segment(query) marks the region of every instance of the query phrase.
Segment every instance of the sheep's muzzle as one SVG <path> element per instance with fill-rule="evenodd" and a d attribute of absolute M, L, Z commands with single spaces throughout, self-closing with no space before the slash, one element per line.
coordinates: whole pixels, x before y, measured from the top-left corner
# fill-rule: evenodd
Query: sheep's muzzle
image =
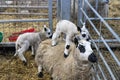
<path fill-rule="evenodd" d="M 93 53 L 89 55 L 88 60 L 93 63 L 97 62 L 97 58 L 95 54 Z"/>

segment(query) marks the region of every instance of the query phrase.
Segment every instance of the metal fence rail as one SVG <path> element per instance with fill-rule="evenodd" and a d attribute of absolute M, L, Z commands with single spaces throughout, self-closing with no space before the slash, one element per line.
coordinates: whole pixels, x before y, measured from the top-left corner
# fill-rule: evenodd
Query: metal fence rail
<path fill-rule="evenodd" d="M 35 26 L 42 26 L 43 24 L 45 24 L 50 27 L 50 29 L 52 30 L 52 23 L 54 23 L 52 22 L 52 17 L 53 17 L 53 8 L 55 8 L 55 6 L 53 7 L 53 2 L 55 2 L 55 0 L 45 0 L 43 1 L 44 2 L 44 5 L 43 4 L 41 5 L 40 3 L 39 5 L 27 5 L 27 4 L 25 4 L 23 5 L 23 4 L 15 4 L 14 3 L 9 5 L 9 4 L 2 4 L 2 3 L 4 3 L 4 1 L 2 1 L 1 5 L 0 5 L 0 31 L 4 33 L 4 38 L 3 38 L 3 41 L 0 44 L 5 43 L 5 42 L 8 43 L 8 40 L 5 40 L 6 38 L 8 38 L 9 35 L 12 34 L 9 32 L 10 31 L 10 29 L 13 29 L 13 28 L 17 30 L 15 30 L 16 32 L 22 30 L 22 28 L 25 29 L 24 25 L 23 24 L 25 24 L 28 25 L 28 27 L 26 27 L 26 29 L 30 27 L 29 25 L 33 23 L 35 24 Z M 29 11 L 29 9 L 31 10 L 31 9 L 36 11 L 32 11 L 32 12 L 24 12 L 24 13 L 18 12 L 18 10 L 28 10 Z M 8 29 L 8 32 L 6 32 L 5 28 L 10 28 Z M 19 26 L 20 29 L 20 26 L 21 26 L 21 29 L 20 30 L 18 29 L 18 26 Z M 7 10 L 6 11 L 1 11 L 1 9 Z M 34 27 L 35 28 L 34 25 L 31 25 L 31 27 Z M 42 0 L 37 0 L 41 2 Z M 38 4 L 39 2 L 38 3 L 34 3 L 34 4 Z M 38 25 L 38 24 L 42 24 L 42 25 Z M 27 0 L 24 1 L 25 3 Z M 10 18 L 7 18 L 7 17 L 10 17 Z M 12 18 L 11 16 L 13 16 Z M 17 25 L 19 23 L 19 25 Z M 22 24 L 23 26 L 21 26 Z M 4 17 L 4 18 L 1 17 Z M 8 34 L 8 35 L 5 35 Z M 6 18 L 4 19 L 4 18 Z M 16 1 L 17 2 L 17 1 Z M 17 11 L 16 11 L 17 10 Z M 24 28 L 23 27 L 24 27 Z M 14 30 L 13 30 L 14 31 Z"/>

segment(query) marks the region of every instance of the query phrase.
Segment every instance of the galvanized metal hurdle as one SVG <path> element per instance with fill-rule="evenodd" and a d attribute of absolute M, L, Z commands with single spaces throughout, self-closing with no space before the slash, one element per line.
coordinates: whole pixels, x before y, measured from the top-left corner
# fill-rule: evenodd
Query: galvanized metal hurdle
<path fill-rule="evenodd" d="M 53 15 L 53 8 L 55 8 L 55 6 L 53 6 L 53 1 L 54 3 L 57 1 L 53 0 L 21 0 L 23 1 L 19 0 L 0 0 L 0 5 L 1 3 L 0 8 L 0 30 L 4 35 L 3 34 L 3 38 L 2 42 L 0 42 L 1 47 L 8 45 L 7 46 L 13 45 L 12 46 L 14 45 L 14 42 L 9 41 L 8 38 L 9 35 L 13 33 L 10 32 L 19 32 L 23 30 L 28 29 L 30 27 L 35 28 L 37 32 L 38 31 L 40 30 L 39 28 L 41 27 L 34 27 L 36 26 L 43 26 L 43 24 L 45 24 L 50 27 L 51 31 L 52 29 L 53 23 L 52 19 Z M 25 25 L 23 24 L 27 24 L 29 25 L 26 27 L 22 28 Z M 17 24 L 20 23 L 21 26 L 21 30 L 19 24 L 17 27 Z M 32 25 L 32 23 L 36 23 L 35 26 Z M 15 29 L 13 31 L 9 30 L 11 29 Z M 11 18 L 7 19 L 7 17 L 9 17 Z M 7 27 L 8 29 L 6 33 L 6 31 Z M 45 11 L 45 12 L 42 11 L 46 10 Z M 31 24 L 28 24 L 29 22 Z M 42 23 L 42 25 L 39 24 Z M 6 23 L 7 25 L 7 26 L 5 25 Z M 13 17 L 10 16 L 15 16 Z M 36 17 L 31 17 L 34 16 Z M 43 17 L 44 16 L 46 17 Z M 18 27 L 19 26 L 19 29 Z"/>
<path fill-rule="evenodd" d="M 91 33 L 92 41 L 96 49 L 98 57 L 99 57 L 100 61 L 100 63 L 99 61 L 96 67 L 97 68 L 99 72 L 96 74 L 97 80 L 109 80 L 107 79 L 115 80 L 119 80 L 120 78 L 118 75 L 119 75 L 120 71 L 120 58 L 119 60 L 120 55 L 119 58 L 115 53 L 115 51 L 111 48 L 113 47 L 109 45 L 109 43 L 110 41 L 113 45 L 116 43 L 119 45 L 120 45 L 120 38 L 118 34 L 114 31 L 110 25 L 106 20 L 120 20 L 120 18 L 105 18 L 101 17 L 101 15 L 95 10 L 96 9 L 92 7 L 94 6 L 90 6 L 92 5 L 88 2 L 90 0 L 80 0 L 82 1 L 78 4 L 86 3 L 89 7 L 94 13 L 97 16 L 94 18 L 89 17 L 85 10 L 81 7 L 79 7 L 79 9 L 82 13 L 79 14 L 82 15 L 86 18 L 85 19 L 81 17 L 79 17 L 79 22 L 84 21 L 82 22 L 86 21 L 91 25 L 91 29 L 89 30 L 94 30 L 95 34 L 99 35 L 98 36 L 97 38 L 99 39 L 96 39 L 92 36 L 94 36 L 92 32 L 92 35 Z M 101 49 L 100 44 L 103 44 L 106 49 L 105 49 L 107 53 L 106 54 L 110 54 L 110 56 L 105 57 L 105 55 L 104 51 Z M 106 31 L 107 29 L 108 34 L 105 35 L 105 34 L 102 33 L 103 29 L 101 28 L 105 28 Z M 95 22 L 94 24 L 93 20 L 96 21 L 97 21 L 101 24 L 98 25 L 95 25 Z M 116 65 L 114 67 L 110 65 L 112 64 Z M 110 36 L 112 37 L 109 38 L 107 37 Z M 114 69 L 116 68 L 119 70 Z M 105 36 L 107 35 L 108 35 L 109 36 Z M 116 47 L 117 49 L 117 47 L 115 44 Z M 116 42 L 114 42 L 115 40 Z M 104 68 L 103 66 L 104 64 Z M 98 26 L 100 27 L 97 27 Z"/>

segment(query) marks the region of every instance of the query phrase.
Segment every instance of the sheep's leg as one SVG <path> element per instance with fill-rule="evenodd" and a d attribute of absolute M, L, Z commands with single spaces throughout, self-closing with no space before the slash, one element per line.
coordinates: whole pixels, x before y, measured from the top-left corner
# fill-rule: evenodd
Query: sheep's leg
<path fill-rule="evenodd" d="M 23 54 L 27 49 L 28 51 L 29 46 L 29 42 L 25 41 L 24 44 L 21 44 L 21 47 L 18 51 L 19 54 L 18 55 L 19 58 L 23 61 L 24 65 L 27 65 L 27 62 Z"/>
<path fill-rule="evenodd" d="M 38 77 L 42 78 L 43 77 L 42 66 L 40 64 L 38 67 Z"/>
<path fill-rule="evenodd" d="M 53 34 L 52 39 L 52 46 L 55 46 L 57 43 L 57 38 L 60 36 L 61 32 L 59 31 L 57 31 Z"/>
<path fill-rule="evenodd" d="M 32 46 L 32 56 L 35 57 L 35 48 L 36 47 Z"/>
<path fill-rule="evenodd" d="M 24 53 L 19 53 L 18 56 L 22 61 L 24 64 L 25 65 L 27 65 L 27 62 L 23 54 Z"/>
<path fill-rule="evenodd" d="M 34 44 L 32 47 L 32 56 L 35 57 L 36 51 L 38 47 L 38 44 Z"/>
<path fill-rule="evenodd" d="M 65 58 L 68 57 L 69 53 L 70 46 L 71 40 L 70 41 L 71 37 L 72 36 L 68 35 L 66 37 L 66 42 L 65 46 L 64 55 Z"/>
<path fill-rule="evenodd" d="M 16 48 L 15 46 L 16 50 L 16 54 L 15 52 L 14 56 L 18 56 L 16 55 L 19 54 L 18 49 L 22 48 L 21 47 L 20 45 L 16 43 Z"/>

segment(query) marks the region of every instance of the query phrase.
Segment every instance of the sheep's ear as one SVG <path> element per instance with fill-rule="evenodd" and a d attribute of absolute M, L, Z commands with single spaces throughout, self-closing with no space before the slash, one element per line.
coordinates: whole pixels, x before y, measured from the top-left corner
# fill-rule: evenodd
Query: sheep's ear
<path fill-rule="evenodd" d="M 46 33 L 47 29 L 46 25 L 44 25 L 44 26 L 44 30 Z"/>
<path fill-rule="evenodd" d="M 77 30 L 81 32 L 81 30 L 80 26 L 77 26 Z"/>
<path fill-rule="evenodd" d="M 85 23 L 84 21 L 82 29 L 83 28 L 87 28 L 85 27 Z"/>
<path fill-rule="evenodd" d="M 78 45 L 78 39 L 75 37 L 73 42 L 74 42 L 77 48 Z"/>

